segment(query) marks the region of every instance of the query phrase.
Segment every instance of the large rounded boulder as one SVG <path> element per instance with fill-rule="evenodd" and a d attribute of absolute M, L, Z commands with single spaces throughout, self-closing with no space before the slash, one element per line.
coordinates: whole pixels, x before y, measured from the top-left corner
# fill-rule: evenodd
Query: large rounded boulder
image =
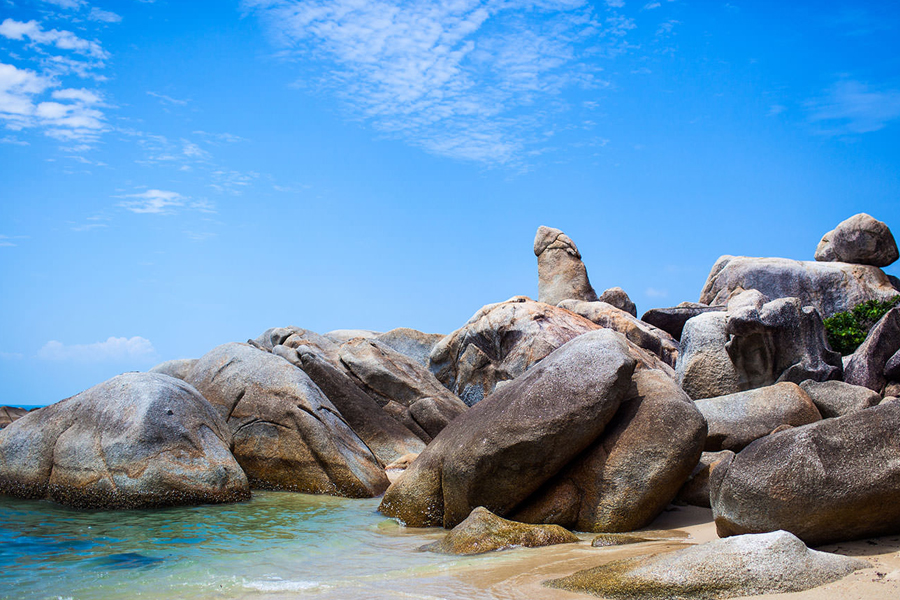
<path fill-rule="evenodd" d="M 144 508 L 174 505 L 239 501 L 250 497 L 247 478 L 229 450 L 231 433 L 221 416 L 192 386 L 164 374 L 128 373 L 113 378 L 70 398 L 27 414 L 0 432 L 0 493 L 26 498 L 47 499 L 78 508 L 95 509 Z"/>
<path fill-rule="evenodd" d="M 187 380 L 209 400 L 227 422 L 233 434 L 233 453 L 246 472 L 252 486 L 263 489 L 273 489 L 351 497 L 370 497 L 380 495 L 389 483 L 378 459 L 347 423 L 334 405 L 303 371 L 280 357 L 247 344 L 229 343 L 214 349 L 202 357 L 188 375 Z"/>
<path fill-rule="evenodd" d="M 860 213 L 843 221 L 833 230 L 824 235 L 816 250 L 815 257 L 817 261 L 835 261 L 885 267 L 895 262 L 900 256 L 895 239 L 887 225 L 865 213 Z"/>
<path fill-rule="evenodd" d="M 718 533 L 722 536 L 773 531 L 783 529 L 794 534 L 811 546 L 861 538 L 900 533 L 900 435 L 900 402 L 890 402 L 842 416 L 778 432 L 753 442 L 731 460 L 719 465 L 711 474 L 710 485 L 711 503 Z"/>

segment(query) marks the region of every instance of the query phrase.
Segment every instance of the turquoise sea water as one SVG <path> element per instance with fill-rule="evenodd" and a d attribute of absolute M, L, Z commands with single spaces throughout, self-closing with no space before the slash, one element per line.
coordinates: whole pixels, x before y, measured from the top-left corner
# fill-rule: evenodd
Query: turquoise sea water
<path fill-rule="evenodd" d="M 376 512 L 379 500 L 354 500 L 276 492 L 255 492 L 253 499 L 245 503 L 142 511 L 76 511 L 47 502 L 0 498 L 0 599 L 70 599 L 74 600 L 144 598 L 163 600 L 173 598 L 220 599 L 249 598 L 386 599 L 458 599 L 497 598 L 495 593 L 466 584 L 466 566 L 500 564 L 529 549 L 462 559 L 415 550 L 441 536 L 440 530 L 407 530 Z"/>

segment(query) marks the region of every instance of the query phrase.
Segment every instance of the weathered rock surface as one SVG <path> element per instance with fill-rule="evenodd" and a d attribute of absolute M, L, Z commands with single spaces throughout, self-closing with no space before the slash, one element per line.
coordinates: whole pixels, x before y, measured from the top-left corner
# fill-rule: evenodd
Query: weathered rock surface
<path fill-rule="evenodd" d="M 442 525 L 450 528 L 462 522 L 475 507 L 482 506 L 499 515 L 506 515 L 595 441 L 612 418 L 631 388 L 631 378 L 638 361 L 633 356 L 632 346 L 620 334 L 607 330 L 598 330 L 578 337 L 549 355 L 523 375 L 474 406 L 450 424 L 387 491 L 378 510 L 413 527 Z"/>
<path fill-rule="evenodd" d="M 344 419 L 372 451 L 382 464 L 386 465 L 405 455 L 423 451 L 426 443 L 388 414 L 367 394 L 362 391 L 351 379 L 316 352 L 307 347 L 302 347 L 297 350 L 300 363 L 304 371 L 340 412 Z"/>
<path fill-rule="evenodd" d="M 857 570 L 871 568 L 865 560 L 810 550 L 796 537 L 784 531 L 742 536 L 701 544 L 672 552 L 615 561 L 599 567 L 578 572 L 570 576 L 545 582 L 551 587 L 619 600 L 717 599 L 767 594 L 799 592 L 838 580 Z"/>
<path fill-rule="evenodd" d="M 461 328 L 448 335 L 435 346 L 430 357 L 430 368 L 440 382 L 471 406 L 491 394 L 498 383 L 516 378 L 556 349 L 575 337 L 600 328 L 585 318 L 554 306 L 533 301 L 522 295 L 503 302 L 487 305 L 481 309 Z"/>
<path fill-rule="evenodd" d="M 301 346 L 307 346 L 315 350 L 325 357 L 336 366 L 341 367 L 339 357 L 340 345 L 330 338 L 309 330 L 293 326 L 285 327 L 270 328 L 254 340 L 249 340 L 248 344 L 271 353 L 279 345 L 295 349 Z"/>
<path fill-rule="evenodd" d="M 823 381 L 841 378 L 842 363 L 840 354 L 831 350 L 827 343 L 823 321 L 816 309 L 810 306 L 802 306 L 798 298 L 780 298 L 770 301 L 756 290 L 746 292 L 736 297 L 729 303 L 726 331 L 730 337 L 726 349 L 738 374 L 740 388 L 749 389 L 770 385 L 776 382 L 789 381 L 798 384 L 808 379 Z"/>
<path fill-rule="evenodd" d="M 837 417 L 877 405 L 882 400 L 879 394 L 865 387 L 852 385 L 841 381 L 832 381 L 818 382 L 811 380 L 803 381 L 800 386 L 818 408 L 823 418 L 830 418 Z"/>
<path fill-rule="evenodd" d="M 559 229 L 541 226 L 537 231 L 534 243 L 534 253 L 538 260 L 539 288 L 539 301 L 553 305 L 567 299 L 574 299 L 590 301 L 597 301 L 597 295 L 589 281 L 586 269 L 581 259 L 581 255 L 573 241 Z"/>
<path fill-rule="evenodd" d="M 822 417 L 810 398 L 798 385 L 788 382 L 782 383 L 719 397 L 697 400 L 695 405 L 707 420 L 708 428 L 705 450 L 712 452 L 723 450 L 739 451 L 755 440 L 767 435 L 782 425 L 798 426 L 819 421 Z"/>
<path fill-rule="evenodd" d="M 27 414 L 0 432 L 0 493 L 26 498 L 47 499 L 79 508 L 101 509 L 158 507 L 172 505 L 239 501 L 250 497 L 247 478 L 229 450 L 231 434 L 220 415 L 195 389 L 179 379 L 161 374 L 127 373 L 111 379 L 70 398 Z"/>
<path fill-rule="evenodd" d="M 150 373 L 158 373 L 167 375 L 184 380 L 187 374 L 197 361 L 197 359 L 174 359 L 159 364 L 149 370 Z"/>
<path fill-rule="evenodd" d="M 574 534 L 557 525 L 534 525 L 519 523 L 498 517 L 483 507 L 476 507 L 467 518 L 454 528 L 440 541 L 421 547 L 420 550 L 458 555 L 472 555 L 518 547 L 537 547 L 578 542 L 579 538 Z"/>
<path fill-rule="evenodd" d="M 722 462 L 731 460 L 734 456 L 734 452 L 726 450 L 715 452 L 703 452 L 699 462 L 688 479 L 679 491 L 677 496 L 678 500 L 690 505 L 710 508 L 710 494 L 709 479 L 712 471 Z"/>
<path fill-rule="evenodd" d="M 895 307 L 883 316 L 869 332 L 865 340 L 851 356 L 844 373 L 844 381 L 851 384 L 866 387 L 880 393 L 884 388 L 887 381 L 885 374 L 885 369 L 889 360 L 900 350 L 900 307 Z"/>
<path fill-rule="evenodd" d="M 380 332 L 370 330 L 354 329 L 339 329 L 327 332 L 324 336 L 339 344 L 342 344 L 356 338 L 364 338 L 369 339 L 379 336 Z"/>
<path fill-rule="evenodd" d="M 428 366 L 429 358 L 434 346 L 444 338 L 444 334 L 428 334 L 411 328 L 397 328 L 381 334 L 374 338 L 380 343 L 426 367 Z"/>
<path fill-rule="evenodd" d="M 620 287 L 614 287 L 606 290 L 599 296 L 598 301 L 607 303 L 621 310 L 626 312 L 635 317 L 637 316 L 637 311 L 636 306 L 625 291 Z"/>
<path fill-rule="evenodd" d="M 649 538 L 640 537 L 639 535 L 634 535 L 618 533 L 605 533 L 597 536 L 592 540 L 591 547 L 609 547 L 627 545 L 648 542 L 653 540 Z"/>
<path fill-rule="evenodd" d="M 786 529 L 812 546 L 833 542 L 898 533 L 900 529 L 900 417 L 900 403 L 891 402 L 843 416 L 780 432 L 758 440 L 744 449 L 729 463 L 719 465 L 712 473 L 710 482 L 711 502 L 718 533 L 722 536 Z"/>
<path fill-rule="evenodd" d="M 467 410 L 467 406 L 459 398 L 449 391 L 421 364 L 373 339 L 354 339 L 342 346 L 339 355 L 342 363 L 360 387 L 380 404 L 385 405 L 392 401 L 408 408 L 410 416 L 432 439 L 451 421 Z"/>
<path fill-rule="evenodd" d="M 595 443 L 511 513 L 514 520 L 533 523 L 554 523 L 580 531 L 603 532 L 619 532 L 632 531 L 648 524 L 670 503 L 699 460 L 706 436 L 706 423 L 694 404 L 672 379 L 659 370 L 644 369 L 634 373 L 632 385 L 615 416 Z"/>
<path fill-rule="evenodd" d="M 842 222 L 833 230 L 825 234 L 819 243 L 814 258 L 818 261 L 834 261 L 883 267 L 890 265 L 900 257 L 895 239 L 887 225 L 864 213 L 860 213 L 849 218 Z"/>
<path fill-rule="evenodd" d="M 603 301 L 593 302 L 574 300 L 563 300 L 558 306 L 582 316 L 603 328 L 612 329 L 621 333 L 630 341 L 640 347 L 654 354 L 670 367 L 674 367 L 677 359 L 679 346 L 675 339 L 664 331 L 637 319 L 631 314 Z M 668 373 L 674 376 L 674 371 L 669 369 Z"/>
<path fill-rule="evenodd" d="M 900 349 L 892 355 L 892 357 L 886 362 L 883 373 L 886 379 L 891 382 L 900 382 Z"/>
<path fill-rule="evenodd" d="M 2 406 L 0 409 L 0 429 L 4 428 L 16 420 L 27 414 L 30 412 L 23 408 L 6 406 Z"/>
<path fill-rule="evenodd" d="M 712 305 L 724 305 L 732 297 L 746 290 L 755 289 L 771 299 L 786 297 L 800 298 L 802 306 L 814 306 L 823 318 L 828 318 L 836 313 L 849 310 L 856 305 L 869 300 L 885 301 L 900 294 L 883 271 L 873 266 L 831 262 L 801 261 L 779 258 L 762 258 L 723 256 L 714 265 L 701 293 L 700 303 Z"/>
<path fill-rule="evenodd" d="M 279 357 L 246 344 L 230 343 L 215 348 L 200 359 L 186 379 L 206 397 L 226 420 L 233 433 L 233 452 L 254 487 L 353 497 L 369 497 L 379 495 L 389 483 L 377 458 L 346 422 L 338 410 L 303 371 Z"/>
<path fill-rule="evenodd" d="M 688 395 L 694 400 L 725 395 L 740 391 L 740 379 L 726 348 L 729 338 L 727 331 L 727 312 L 707 312 L 689 319 L 685 324 L 681 338 L 679 355 L 676 364 L 676 379 Z"/>
<path fill-rule="evenodd" d="M 707 312 L 720 312 L 726 310 L 725 306 L 708 306 L 704 304 L 683 302 L 674 307 L 652 309 L 644 313 L 641 320 L 668 333 L 676 340 L 680 340 L 686 322 L 694 317 Z"/>

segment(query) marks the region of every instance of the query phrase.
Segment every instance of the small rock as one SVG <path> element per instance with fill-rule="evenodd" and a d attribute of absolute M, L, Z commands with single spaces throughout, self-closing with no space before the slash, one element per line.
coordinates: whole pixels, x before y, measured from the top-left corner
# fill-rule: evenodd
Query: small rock
<path fill-rule="evenodd" d="M 704 304 L 683 302 L 674 307 L 652 309 L 644 313 L 641 320 L 667 332 L 676 340 L 680 340 L 686 321 L 698 315 L 707 312 L 719 312 L 727 310 L 725 306 L 708 306 Z"/>
<path fill-rule="evenodd" d="M 609 547 L 648 542 L 653 540 L 634 535 L 617 533 L 605 533 L 597 536 L 592 540 L 591 547 Z"/>
<path fill-rule="evenodd" d="M 630 314 L 635 317 L 637 316 L 636 306 L 625 291 L 620 287 L 614 287 L 606 290 L 602 293 L 598 299 L 600 302 L 604 302 Z"/>

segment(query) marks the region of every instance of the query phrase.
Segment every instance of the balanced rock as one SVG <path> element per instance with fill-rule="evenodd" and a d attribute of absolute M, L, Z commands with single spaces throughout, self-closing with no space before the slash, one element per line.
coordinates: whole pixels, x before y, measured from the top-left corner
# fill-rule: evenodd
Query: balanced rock
<path fill-rule="evenodd" d="M 710 497 L 717 530 L 721 537 L 786 529 L 812 546 L 854 539 L 900 533 L 900 425 L 900 403 L 891 402 L 853 413 L 776 433 L 758 440 L 744 449 L 729 462 L 719 465 L 712 473 L 710 481 Z"/>
<path fill-rule="evenodd" d="M 603 301 L 591 302 L 576 300 L 563 300 L 558 306 L 582 316 L 601 327 L 615 330 L 624 335 L 629 341 L 659 357 L 667 366 L 674 367 L 677 359 L 679 344 L 666 332 L 635 318 L 632 314 Z M 674 376 L 674 370 L 668 369 L 668 373 Z"/>
<path fill-rule="evenodd" d="M 29 411 L 23 408 L 6 406 L 2 406 L 0 409 L 0 429 L 4 428 L 16 420 L 26 415 Z"/>
<path fill-rule="evenodd" d="M 467 405 L 472 406 L 493 392 L 498 383 L 516 378 L 549 354 L 570 340 L 584 333 L 599 329 L 598 325 L 567 310 L 518 296 L 504 302 L 488 305 L 479 310 L 463 327 L 448 335 L 435 346 L 430 357 L 430 369 L 441 383 L 464 400 Z"/>
<path fill-rule="evenodd" d="M 771 299 L 786 297 L 799 298 L 802 306 L 814 306 L 823 318 L 828 318 L 838 312 L 848 311 L 858 304 L 870 300 L 886 301 L 900 294 L 886 274 L 879 267 L 833 262 L 799 261 L 781 258 L 761 258 L 722 256 L 712 268 L 699 299 L 701 303 L 711 305 L 724 305 L 734 296 L 746 290 L 755 289 Z"/>
<path fill-rule="evenodd" d="M 706 543 L 667 553 L 619 560 L 591 569 L 580 571 L 570 576 L 545 582 L 550 587 L 618 600 L 661 600 L 684 599 L 710 600 L 767 594 L 799 592 L 838 580 L 857 570 L 871 568 L 870 564 L 864 560 L 811 550 L 798 538 L 784 530 L 770 533 L 740 536 Z"/>
<path fill-rule="evenodd" d="M 221 416 L 193 387 L 178 379 L 163 374 L 125 373 L 70 398 L 27 414 L 0 432 L 0 493 L 26 498 L 46 499 L 84 509 L 146 508 L 174 505 L 228 502 L 248 499 L 250 494 L 247 478 L 229 450 L 231 433 Z"/>
<path fill-rule="evenodd" d="M 887 225 L 864 213 L 859 213 L 842 222 L 833 230 L 824 235 L 816 250 L 815 257 L 816 261 L 834 261 L 884 267 L 890 265 L 900 257 L 895 239 Z"/>
<path fill-rule="evenodd" d="M 428 366 L 430 354 L 436 344 L 442 340 L 445 336 L 441 334 L 428 334 L 411 328 L 397 328 L 378 335 L 374 338 L 378 342 L 424 366 Z"/>
<path fill-rule="evenodd" d="M 656 369 L 642 369 L 634 373 L 632 386 L 612 420 L 597 441 L 518 507 L 512 515 L 514 520 L 533 523 L 554 523 L 580 531 L 603 532 L 630 532 L 648 524 L 672 501 L 700 458 L 706 436 L 706 422 L 691 400 L 670 377 Z"/>
<path fill-rule="evenodd" d="M 356 383 L 382 406 L 392 401 L 408 408 L 410 416 L 432 439 L 451 421 L 467 410 L 466 404 L 442 385 L 427 368 L 406 356 L 373 339 L 354 339 L 342 346 L 339 353 L 341 361 Z"/>
<path fill-rule="evenodd" d="M 389 415 L 368 395 L 361 390 L 351 379 L 316 352 L 308 347 L 301 347 L 296 351 L 304 371 L 340 412 L 346 421 L 372 451 L 382 464 L 387 465 L 405 455 L 416 454 L 424 449 L 425 443 L 411 431 Z"/>
<path fill-rule="evenodd" d="M 198 359 L 174 359 L 159 364 L 149 370 L 150 373 L 158 373 L 168 375 L 175 378 L 184 380 L 187 374 L 193 367 L 196 363 Z"/>
<path fill-rule="evenodd" d="M 202 357 L 186 379 L 209 400 L 227 422 L 233 433 L 233 452 L 253 487 L 351 497 L 371 497 L 381 494 L 389 483 L 377 458 L 346 422 L 339 411 L 303 371 L 281 358 L 247 344 L 229 343 L 214 349 Z"/>
<path fill-rule="evenodd" d="M 851 356 L 844 374 L 844 381 L 851 384 L 866 387 L 880 393 L 884 388 L 888 380 L 885 373 L 888 362 L 900 349 L 900 307 L 895 307 L 886 313 L 870 330 L 865 340 Z"/>
<path fill-rule="evenodd" d="M 712 472 L 718 465 L 733 458 L 735 453 L 727 449 L 716 452 L 703 452 L 699 462 L 686 482 L 678 492 L 677 499 L 689 505 L 710 508 L 710 494 L 709 479 Z"/>
<path fill-rule="evenodd" d="M 798 426 L 819 421 L 822 417 L 810 398 L 797 384 L 786 382 L 720 397 L 697 400 L 695 405 L 707 420 L 708 428 L 705 450 L 713 452 L 724 450 L 739 451 L 755 440 L 769 434 L 782 425 Z"/>
<path fill-rule="evenodd" d="M 708 306 L 703 304 L 688 302 L 683 302 L 674 307 L 652 309 L 644 313 L 640 320 L 668 333 L 676 340 L 680 340 L 686 322 L 690 319 L 706 312 L 720 312 L 725 310 L 725 306 Z"/>
<path fill-rule="evenodd" d="M 412 527 L 441 526 L 451 528 L 463 521 L 475 507 L 483 506 L 498 515 L 505 516 L 596 440 L 630 391 L 632 375 L 638 362 L 624 337 L 614 331 L 598 330 L 578 337 L 548 355 L 539 364 L 470 409 L 447 426 L 386 492 L 379 511 Z"/>
<path fill-rule="evenodd" d="M 676 379 L 688 395 L 694 400 L 731 394 L 741 390 L 739 375 L 726 349 L 730 337 L 727 331 L 727 312 L 706 312 L 689 319 L 685 324 L 680 343 L 680 350 L 676 364 Z"/>
<path fill-rule="evenodd" d="M 835 380 L 822 382 L 808 380 L 803 382 L 800 386 L 817 407 L 823 418 L 830 418 L 837 417 L 877 405 L 881 400 L 881 396 L 869 388 L 858 386 Z"/>
<path fill-rule="evenodd" d="M 559 229 L 541 226 L 537 231 L 534 243 L 534 253 L 538 260 L 539 288 L 539 301 L 553 305 L 567 299 L 594 301 L 598 299 L 596 293 L 591 285 L 579 252 L 573 241 Z"/>
<path fill-rule="evenodd" d="M 420 550 L 458 555 L 472 555 L 518 547 L 537 547 L 578 542 L 579 538 L 569 531 L 556 525 L 534 525 L 519 523 L 498 517 L 483 507 L 476 507 L 466 519 L 456 526 L 440 541 L 421 547 Z"/>
<path fill-rule="evenodd" d="M 636 318 L 637 312 L 636 306 L 625 291 L 620 287 L 614 287 L 606 290 L 599 296 L 598 301 L 604 302 L 630 314 Z"/>

